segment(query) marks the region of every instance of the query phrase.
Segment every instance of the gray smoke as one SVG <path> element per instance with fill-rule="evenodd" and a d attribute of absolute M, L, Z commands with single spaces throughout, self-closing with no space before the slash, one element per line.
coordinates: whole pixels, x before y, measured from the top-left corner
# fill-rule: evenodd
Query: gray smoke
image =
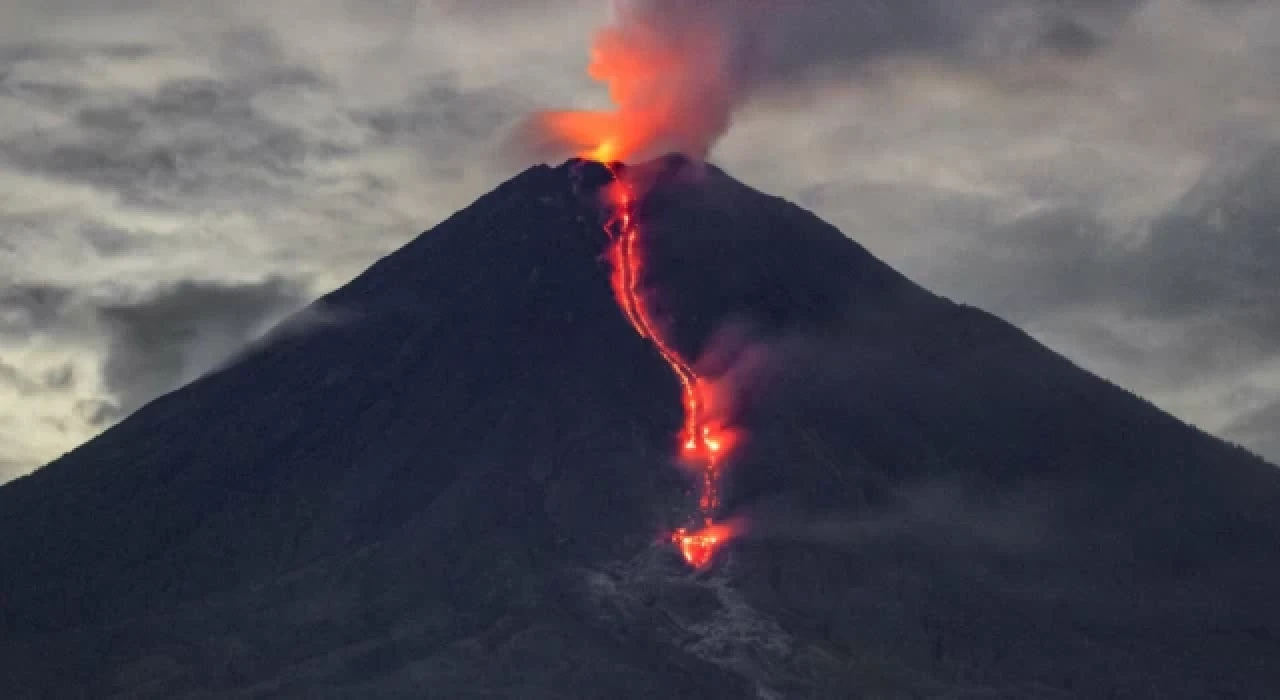
<path fill-rule="evenodd" d="M 772 94 L 798 95 L 820 82 L 846 79 L 881 59 L 919 58 L 978 68 L 1041 59 L 1080 60 L 1103 49 L 1116 28 L 1141 5 L 1142 0 L 816 0 L 801 2 L 776 0 L 630 0 L 618 4 L 614 23 L 597 34 L 593 48 L 593 76 L 607 82 L 618 110 L 604 113 L 548 112 L 538 114 L 519 132 L 526 146 L 543 156 L 587 149 L 598 145 L 597 134 L 621 135 L 620 155 L 642 158 L 667 150 L 680 150 L 698 158 L 704 156 L 729 127 L 733 113 L 754 97 Z"/>

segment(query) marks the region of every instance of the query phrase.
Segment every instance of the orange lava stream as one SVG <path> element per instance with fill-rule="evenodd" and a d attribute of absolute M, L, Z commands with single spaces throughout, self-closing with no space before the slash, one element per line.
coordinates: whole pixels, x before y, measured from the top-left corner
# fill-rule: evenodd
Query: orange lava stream
<path fill-rule="evenodd" d="M 613 215 L 605 227 L 612 240 L 609 256 L 613 271 L 611 281 L 616 299 L 626 318 L 639 335 L 651 342 L 677 377 L 681 386 L 684 422 L 680 437 L 680 455 L 683 462 L 699 470 L 699 510 L 705 524 L 693 532 L 681 527 L 670 538 L 690 565 L 700 569 L 710 564 L 718 548 L 732 537 L 733 529 L 727 524 L 714 522 L 714 515 L 720 504 L 719 489 L 721 466 L 733 444 L 733 431 L 707 417 L 709 387 L 671 345 L 652 316 L 641 286 L 644 258 L 640 243 L 642 234 L 634 213 L 636 197 L 614 166 L 606 165 L 614 175 L 614 182 L 608 189 Z"/>

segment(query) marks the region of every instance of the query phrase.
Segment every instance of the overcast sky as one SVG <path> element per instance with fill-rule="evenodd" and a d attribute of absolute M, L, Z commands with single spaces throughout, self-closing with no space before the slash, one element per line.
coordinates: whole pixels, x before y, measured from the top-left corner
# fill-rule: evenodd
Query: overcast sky
<path fill-rule="evenodd" d="M 591 31 L 608 20 L 608 3 L 589 0 L 0 0 L 0 481 L 23 474 L 82 442 L 150 399 L 215 367 L 283 316 L 344 281 L 521 169 L 503 145 L 518 120 L 537 108 L 601 107 L 606 95 L 584 75 Z M 1201 427 L 1280 461 L 1280 3 L 1264 0 L 1075 0 L 1050 5 L 1083 13 L 1041 38 L 1052 50 L 1023 52 L 1017 14 L 961 15 L 1019 4 L 1021 0 L 814 1 L 829 12 L 799 19 L 782 44 L 813 30 L 830 59 L 804 73 L 803 89 L 763 90 L 748 99 L 711 158 L 741 180 L 812 209 L 897 268 L 937 293 L 999 313 L 1080 364 Z M 891 18 L 892 33 L 864 31 L 888 7 L 909 8 Z"/>

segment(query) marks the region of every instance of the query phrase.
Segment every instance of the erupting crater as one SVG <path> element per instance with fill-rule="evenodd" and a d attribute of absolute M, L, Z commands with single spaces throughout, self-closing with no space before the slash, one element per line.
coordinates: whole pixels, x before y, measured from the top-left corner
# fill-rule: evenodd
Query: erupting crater
<path fill-rule="evenodd" d="M 735 535 L 735 526 L 714 520 L 720 505 L 720 484 L 722 468 L 736 443 L 734 430 L 711 416 L 711 385 L 696 373 L 691 363 L 682 356 L 665 334 L 663 324 L 655 317 L 642 287 L 645 264 L 644 234 L 636 213 L 639 194 L 619 163 L 602 163 L 614 177 L 602 192 L 609 215 L 604 227 L 611 243 L 607 253 L 612 269 L 611 282 L 616 301 L 629 323 L 641 337 L 651 342 L 677 378 L 680 384 L 684 417 L 679 439 L 679 459 L 697 473 L 699 526 L 677 529 L 670 537 L 688 563 L 696 568 L 705 568 L 711 564 L 717 551 Z"/>

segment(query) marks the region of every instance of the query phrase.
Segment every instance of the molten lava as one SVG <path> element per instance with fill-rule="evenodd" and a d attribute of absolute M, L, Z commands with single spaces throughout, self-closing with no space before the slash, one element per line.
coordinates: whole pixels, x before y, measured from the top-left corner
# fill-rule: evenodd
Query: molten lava
<path fill-rule="evenodd" d="M 718 524 L 709 521 L 702 529 L 691 532 L 683 527 L 672 534 L 672 542 L 678 546 L 683 556 L 688 563 L 696 568 L 704 568 L 711 563 L 718 548 L 732 538 L 734 534 L 733 528 L 727 524 Z"/>
<path fill-rule="evenodd" d="M 705 526 L 695 531 L 679 530 L 671 537 L 688 563 L 698 568 L 708 566 L 720 546 L 732 537 L 734 529 L 726 524 L 716 524 L 713 519 L 720 504 L 719 487 L 722 466 L 735 443 L 733 430 L 710 417 L 711 396 L 710 385 L 699 378 L 691 366 L 671 344 L 654 318 L 641 285 L 645 261 L 641 244 L 642 230 L 635 218 L 636 195 L 615 166 L 607 166 L 614 173 L 614 182 L 605 190 L 612 215 L 605 227 L 612 241 L 608 254 L 613 270 L 611 281 L 616 300 L 628 321 L 640 336 L 650 341 L 676 376 L 680 384 L 684 414 L 683 426 L 680 435 L 680 456 L 683 462 L 699 472 L 699 510 Z"/>
<path fill-rule="evenodd" d="M 703 526 L 695 531 L 680 530 L 671 537 L 691 566 L 708 566 L 717 550 L 736 532 L 734 527 L 713 521 L 720 504 L 721 469 L 735 444 L 735 433 L 715 417 L 712 386 L 700 377 L 672 345 L 652 313 L 643 290 L 644 257 L 641 228 L 636 219 L 637 194 L 618 168 L 608 164 L 656 150 L 675 151 L 700 159 L 726 127 L 736 99 L 729 73 L 729 37 L 713 14 L 690 12 L 686 21 L 672 27 L 664 5 L 642 2 L 618 4 L 616 22 L 595 35 L 589 75 L 608 86 L 614 109 L 607 111 L 565 111 L 540 113 L 535 120 L 536 132 L 551 142 L 575 150 L 583 158 L 606 165 L 615 177 L 605 192 L 611 217 L 605 227 L 612 241 L 608 254 L 613 269 L 611 280 L 616 301 L 637 334 L 651 342 L 680 382 L 684 418 L 678 448 L 681 461 L 698 475 L 698 510 Z"/>

